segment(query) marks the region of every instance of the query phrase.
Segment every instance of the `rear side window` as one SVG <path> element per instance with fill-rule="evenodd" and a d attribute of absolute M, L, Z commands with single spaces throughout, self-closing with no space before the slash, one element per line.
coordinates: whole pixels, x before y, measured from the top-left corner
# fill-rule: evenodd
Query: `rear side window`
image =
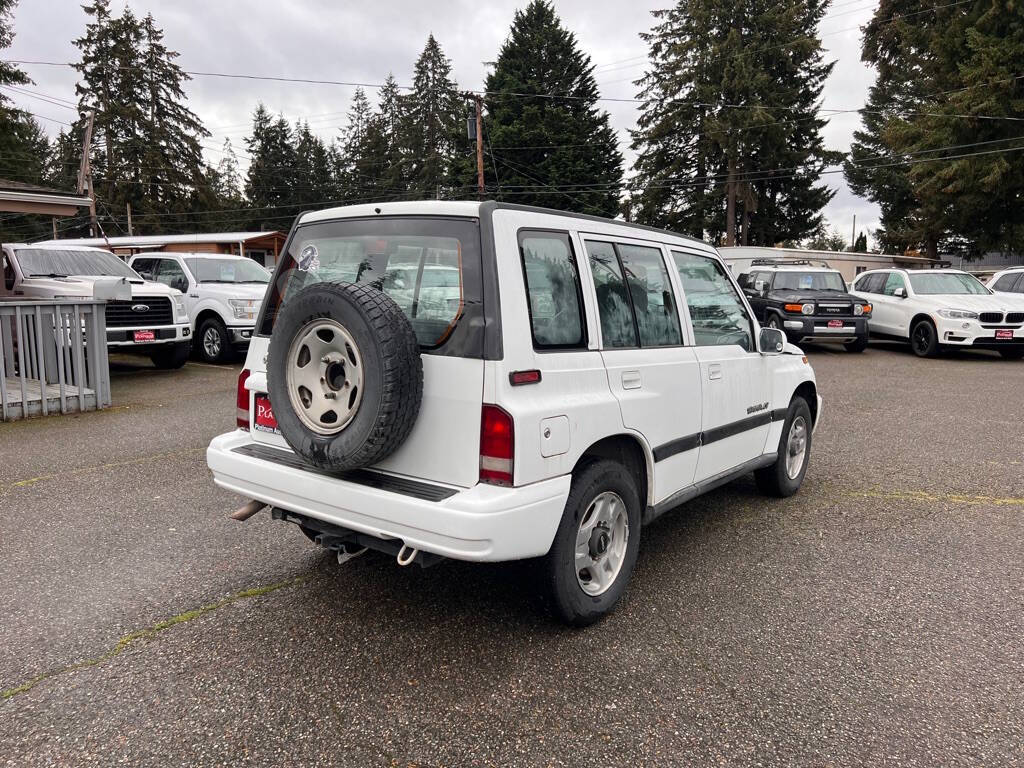
<path fill-rule="evenodd" d="M 374 219 L 345 219 L 302 226 L 297 229 L 270 287 L 260 333 L 270 334 L 278 314 L 291 298 L 304 288 L 316 283 L 330 281 L 373 285 L 394 300 L 410 320 L 421 347 L 429 349 L 443 345 L 455 331 L 471 304 L 477 312 L 481 305 L 479 231 L 475 220 L 379 217 Z M 478 350 L 462 350 L 463 356 L 479 356 Z"/>
<path fill-rule="evenodd" d="M 527 291 L 534 347 L 539 348 L 570 348 L 587 346 L 582 306 L 579 273 L 569 237 L 566 233 L 522 230 L 518 235 L 519 245 Z"/>
<path fill-rule="evenodd" d="M 660 250 L 656 248 L 622 244 L 616 245 L 629 288 L 637 323 L 641 345 L 646 347 L 676 345 L 682 344 L 682 335 L 668 273 Z"/>
<path fill-rule="evenodd" d="M 894 272 L 888 274 L 883 287 L 883 293 L 890 296 L 895 295 L 895 291 L 898 289 L 905 289 L 905 284 L 902 275 Z"/>
<path fill-rule="evenodd" d="M 753 333 L 751 321 L 741 300 L 719 262 L 713 258 L 677 251 L 671 251 L 681 278 L 697 346 L 737 345 L 746 351 L 754 351 Z"/>
<path fill-rule="evenodd" d="M 855 290 L 867 293 L 881 293 L 882 289 L 887 279 L 888 273 L 874 273 L 866 276 L 857 281 Z"/>
<path fill-rule="evenodd" d="M 601 325 L 603 346 L 609 348 L 638 346 L 638 332 L 634 319 L 627 287 L 614 246 L 610 243 L 587 241 L 586 246 L 588 253 L 594 282 Z"/>
<path fill-rule="evenodd" d="M 998 291 L 1012 292 L 1016 283 L 1024 282 L 1024 273 L 1010 273 L 1002 276 L 994 284 L 993 288 Z"/>

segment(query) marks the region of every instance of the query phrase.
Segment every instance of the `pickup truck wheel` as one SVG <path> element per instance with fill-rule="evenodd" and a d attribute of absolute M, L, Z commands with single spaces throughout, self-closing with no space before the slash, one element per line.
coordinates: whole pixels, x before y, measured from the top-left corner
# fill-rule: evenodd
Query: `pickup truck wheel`
<path fill-rule="evenodd" d="M 571 626 L 589 625 L 612 611 L 625 591 L 636 561 L 640 538 L 640 499 L 633 476 L 620 464 L 605 459 L 588 465 L 574 476 L 565 509 L 551 549 L 544 559 L 548 590 L 558 616 Z"/>
<path fill-rule="evenodd" d="M 802 397 L 794 397 L 790 404 L 780 439 L 776 462 L 770 466 L 755 471 L 755 479 L 759 490 L 767 495 L 786 497 L 793 495 L 801 486 L 809 461 L 811 449 L 813 424 L 809 406 Z"/>
<path fill-rule="evenodd" d="M 219 318 L 207 318 L 199 327 L 197 335 L 199 357 L 205 362 L 214 364 L 226 362 L 230 360 L 232 352 L 230 338 L 225 325 Z"/>
<path fill-rule="evenodd" d="M 151 352 L 149 356 L 155 367 L 163 370 L 178 369 L 184 366 L 189 357 L 191 349 L 191 345 L 188 341 L 184 343 L 164 344 L 158 349 Z"/>
<path fill-rule="evenodd" d="M 376 464 L 396 450 L 409 435 L 418 414 L 422 398 L 423 374 L 418 343 L 412 326 L 396 302 L 372 286 L 323 281 L 303 289 L 284 304 L 273 329 L 268 356 L 268 391 L 282 435 L 295 452 L 313 465 L 331 471 L 345 471 Z"/>

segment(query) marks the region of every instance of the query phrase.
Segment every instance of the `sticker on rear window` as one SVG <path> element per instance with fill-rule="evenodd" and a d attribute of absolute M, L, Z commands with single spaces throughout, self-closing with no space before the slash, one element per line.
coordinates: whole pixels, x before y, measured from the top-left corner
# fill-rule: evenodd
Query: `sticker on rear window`
<path fill-rule="evenodd" d="M 318 250 L 315 245 L 309 244 L 302 249 L 299 256 L 297 267 L 300 271 L 307 272 L 319 269 L 320 263 L 318 256 Z"/>

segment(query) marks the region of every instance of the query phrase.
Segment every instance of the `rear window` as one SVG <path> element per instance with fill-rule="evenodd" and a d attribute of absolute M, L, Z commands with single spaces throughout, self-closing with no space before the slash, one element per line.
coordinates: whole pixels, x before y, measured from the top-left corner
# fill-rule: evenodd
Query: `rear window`
<path fill-rule="evenodd" d="M 289 299 L 304 288 L 317 283 L 330 281 L 373 285 L 394 300 L 409 319 L 422 348 L 437 348 L 449 339 L 463 320 L 469 305 L 480 307 L 480 280 L 479 231 L 474 220 L 381 217 L 373 219 L 350 219 L 306 225 L 298 228 L 274 277 L 261 328 L 263 335 L 271 334 L 277 316 Z"/>

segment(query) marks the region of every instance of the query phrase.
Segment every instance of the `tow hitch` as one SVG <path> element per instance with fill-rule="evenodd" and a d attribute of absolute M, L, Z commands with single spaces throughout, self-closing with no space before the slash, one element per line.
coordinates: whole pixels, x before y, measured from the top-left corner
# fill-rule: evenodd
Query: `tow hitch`
<path fill-rule="evenodd" d="M 339 564 L 355 558 L 370 550 L 378 551 L 396 558 L 396 562 L 401 566 L 406 566 L 416 563 L 422 568 L 429 567 L 445 559 L 443 556 L 422 551 L 406 544 L 400 539 L 383 539 L 336 525 L 297 513 L 274 507 L 271 511 L 273 519 L 294 523 L 316 532 L 315 543 L 337 553 L 337 557 Z"/>

